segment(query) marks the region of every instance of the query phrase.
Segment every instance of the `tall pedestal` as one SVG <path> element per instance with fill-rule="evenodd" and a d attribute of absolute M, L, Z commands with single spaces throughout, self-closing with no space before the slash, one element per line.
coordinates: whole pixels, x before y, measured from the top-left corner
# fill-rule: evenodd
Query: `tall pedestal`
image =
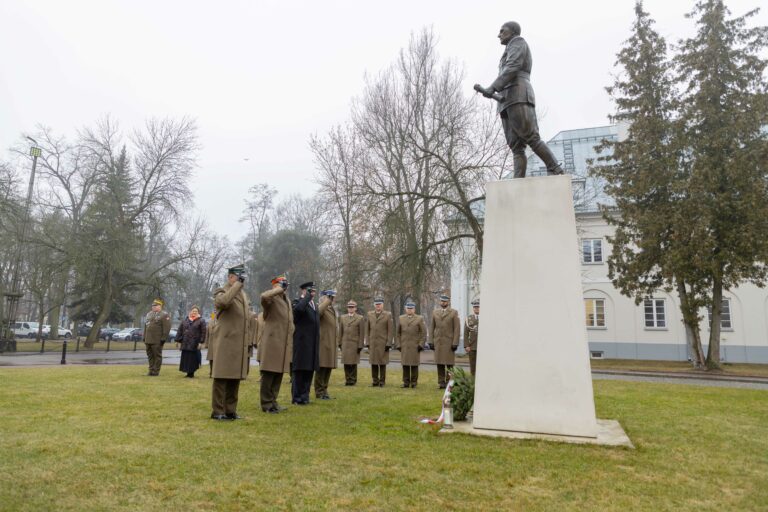
<path fill-rule="evenodd" d="M 598 438 L 598 425 L 595 414 L 578 253 L 578 245 L 570 177 L 564 176 L 517 179 L 489 183 L 486 188 L 486 206 L 484 248 L 481 275 L 481 321 L 479 333 L 476 386 L 473 427 L 479 429 L 590 438 Z"/>

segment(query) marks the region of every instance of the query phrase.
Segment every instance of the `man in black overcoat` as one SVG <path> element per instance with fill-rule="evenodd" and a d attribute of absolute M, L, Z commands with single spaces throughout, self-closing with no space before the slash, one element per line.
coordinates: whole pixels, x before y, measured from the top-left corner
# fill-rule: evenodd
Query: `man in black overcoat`
<path fill-rule="evenodd" d="M 308 282 L 301 285 L 301 294 L 299 299 L 294 301 L 293 308 L 295 331 L 293 337 L 293 348 L 292 369 L 293 373 L 292 388 L 292 404 L 305 405 L 309 403 L 309 394 L 314 371 L 318 370 L 319 364 L 319 316 L 314 298 L 316 292 L 313 282 Z"/>

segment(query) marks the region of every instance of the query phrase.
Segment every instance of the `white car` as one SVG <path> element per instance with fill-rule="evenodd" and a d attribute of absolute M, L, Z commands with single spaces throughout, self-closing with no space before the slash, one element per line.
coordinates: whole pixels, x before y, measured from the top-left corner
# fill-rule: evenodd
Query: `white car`
<path fill-rule="evenodd" d="M 134 327 L 130 328 L 123 329 L 117 332 L 112 335 L 112 341 L 129 341 L 133 339 L 134 331 L 138 330 Z"/>
<path fill-rule="evenodd" d="M 39 326 L 39 323 L 35 322 L 15 322 L 12 329 L 16 337 L 23 338 L 35 338 L 37 334 Z"/>
<path fill-rule="evenodd" d="M 68 339 L 72 337 L 72 331 L 63 327 L 58 327 L 58 334 L 59 338 L 64 338 Z M 42 334 L 46 339 L 50 335 L 51 327 L 50 325 L 44 325 L 42 330 Z"/>

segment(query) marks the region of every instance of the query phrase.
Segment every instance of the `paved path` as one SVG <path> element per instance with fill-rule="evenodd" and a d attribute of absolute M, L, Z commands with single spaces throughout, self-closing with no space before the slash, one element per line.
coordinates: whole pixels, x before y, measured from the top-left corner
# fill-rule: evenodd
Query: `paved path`
<path fill-rule="evenodd" d="M 691 374 L 632 371 L 592 370 L 594 380 L 614 380 L 663 383 L 764 390 L 768 391 L 768 378 L 729 376 L 715 376 L 699 377 Z M 143 351 L 83 352 L 68 352 L 66 360 L 68 365 L 113 364 L 146 365 L 147 359 Z M 5 353 L 0 355 L 0 367 L 40 367 L 61 366 L 61 353 Z M 179 363 L 180 351 L 173 349 L 163 350 L 163 364 L 172 367 Z M 428 367 L 434 365 L 434 353 L 426 350 L 422 355 L 422 364 Z M 397 360 L 388 365 L 391 372 L 398 372 L 400 368 L 398 353 L 392 358 Z M 364 368 L 370 367 L 364 353 L 360 366 Z M 468 366 L 468 361 L 460 359 L 457 365 Z M 251 360 L 252 366 L 258 366 L 257 361 Z M 203 354 L 203 364 L 208 365 Z M 365 379 L 367 374 L 363 373 L 360 378 Z"/>

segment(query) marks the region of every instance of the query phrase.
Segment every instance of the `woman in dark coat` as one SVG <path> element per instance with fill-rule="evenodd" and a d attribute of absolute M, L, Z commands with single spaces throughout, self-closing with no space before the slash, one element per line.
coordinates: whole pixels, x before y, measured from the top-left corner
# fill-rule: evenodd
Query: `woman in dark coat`
<path fill-rule="evenodd" d="M 180 363 L 179 370 L 186 373 L 186 378 L 193 378 L 195 372 L 201 365 L 201 348 L 206 339 L 206 322 L 201 318 L 198 306 L 193 306 L 190 311 L 188 317 L 183 320 L 178 328 L 175 340 L 182 352 Z"/>

